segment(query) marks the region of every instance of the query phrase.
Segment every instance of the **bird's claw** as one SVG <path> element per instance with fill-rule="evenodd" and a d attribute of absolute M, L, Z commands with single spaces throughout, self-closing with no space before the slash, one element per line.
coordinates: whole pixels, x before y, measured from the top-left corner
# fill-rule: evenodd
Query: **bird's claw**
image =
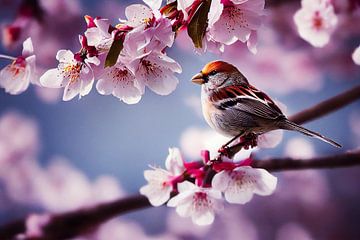
<path fill-rule="evenodd" d="M 218 151 L 218 153 L 220 153 L 219 157 L 221 157 L 221 155 L 225 156 L 229 156 L 229 147 L 225 145 L 223 145 Z"/>

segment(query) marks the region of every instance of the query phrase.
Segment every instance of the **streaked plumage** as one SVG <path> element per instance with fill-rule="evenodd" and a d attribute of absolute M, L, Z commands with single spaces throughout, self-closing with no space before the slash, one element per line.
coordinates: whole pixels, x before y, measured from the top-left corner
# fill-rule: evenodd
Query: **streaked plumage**
<path fill-rule="evenodd" d="M 211 127 L 224 135 L 231 136 L 254 134 L 257 135 L 276 129 L 282 129 L 298 131 L 308 136 L 315 137 L 332 145 L 340 147 L 337 143 L 317 133 L 302 127 L 288 120 L 280 109 L 268 95 L 249 84 L 248 80 L 232 65 L 222 61 L 214 61 L 205 65 L 201 72 L 193 77 L 192 81 L 202 85 L 202 90 L 201 94 L 203 113 L 206 120 Z"/>

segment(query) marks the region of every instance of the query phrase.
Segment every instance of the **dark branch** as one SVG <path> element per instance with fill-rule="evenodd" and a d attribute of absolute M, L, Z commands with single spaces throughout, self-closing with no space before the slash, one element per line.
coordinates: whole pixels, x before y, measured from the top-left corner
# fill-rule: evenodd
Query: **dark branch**
<path fill-rule="evenodd" d="M 341 108 L 359 99 L 360 99 L 360 85 L 345 92 L 319 103 L 312 107 L 306 109 L 294 115 L 289 117 L 289 121 L 290 120 L 298 124 L 302 124 L 312 120 L 314 120 L 328 114 Z"/>
<path fill-rule="evenodd" d="M 330 168 L 349 167 L 357 165 L 360 165 L 360 150 L 355 151 L 337 155 L 322 157 L 318 157 L 307 160 L 290 158 L 274 158 L 266 160 L 254 160 L 251 167 L 267 169 L 269 171 L 277 171 L 294 170 L 313 169 Z"/>

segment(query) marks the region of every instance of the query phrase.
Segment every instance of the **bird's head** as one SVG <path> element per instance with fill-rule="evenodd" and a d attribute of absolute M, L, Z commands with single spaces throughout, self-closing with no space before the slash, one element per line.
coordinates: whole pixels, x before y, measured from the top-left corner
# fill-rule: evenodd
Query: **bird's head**
<path fill-rule="evenodd" d="M 197 84 L 202 85 L 208 90 L 213 90 L 218 88 L 227 86 L 232 85 L 237 85 L 248 84 L 247 80 L 236 67 L 226 62 L 222 61 L 214 61 L 205 65 L 203 69 L 197 74 L 192 78 L 192 82 Z"/>

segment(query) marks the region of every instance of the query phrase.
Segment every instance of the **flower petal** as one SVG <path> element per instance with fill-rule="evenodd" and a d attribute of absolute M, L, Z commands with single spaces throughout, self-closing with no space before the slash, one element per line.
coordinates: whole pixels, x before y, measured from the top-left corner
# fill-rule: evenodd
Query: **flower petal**
<path fill-rule="evenodd" d="M 63 78 L 59 72 L 60 71 L 56 68 L 46 71 L 40 78 L 40 81 L 41 85 L 46 87 L 53 88 L 59 88 L 63 87 Z"/>

